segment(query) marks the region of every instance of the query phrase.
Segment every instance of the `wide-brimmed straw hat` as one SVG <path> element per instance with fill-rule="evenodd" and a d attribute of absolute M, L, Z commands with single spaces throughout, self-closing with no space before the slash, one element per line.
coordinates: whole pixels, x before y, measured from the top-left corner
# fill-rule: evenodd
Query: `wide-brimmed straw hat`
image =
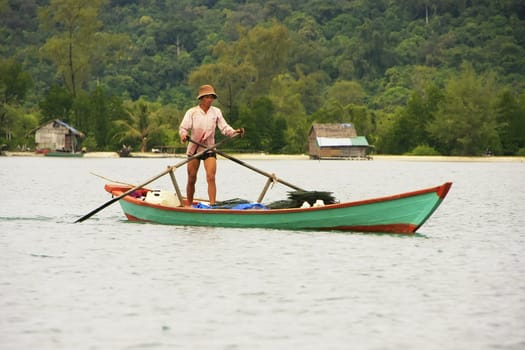
<path fill-rule="evenodd" d="M 217 96 L 214 89 L 212 85 L 201 85 L 199 89 L 199 93 L 197 99 L 199 99 L 204 96 L 209 95 L 213 95 L 215 99 Z"/>

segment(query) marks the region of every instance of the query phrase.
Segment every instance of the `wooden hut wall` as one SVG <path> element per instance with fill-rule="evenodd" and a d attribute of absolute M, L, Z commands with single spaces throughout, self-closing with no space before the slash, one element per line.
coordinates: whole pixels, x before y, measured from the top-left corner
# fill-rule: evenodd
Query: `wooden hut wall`
<path fill-rule="evenodd" d="M 319 151 L 319 157 L 322 158 L 331 158 L 342 157 L 341 152 L 341 148 L 339 147 L 321 147 Z"/>
<path fill-rule="evenodd" d="M 331 147 L 322 147 L 314 154 L 310 153 L 310 155 L 317 157 L 324 158 L 366 158 L 367 147 L 361 146 L 352 146 L 338 147 L 335 146 Z"/>
<path fill-rule="evenodd" d="M 318 145 L 317 142 L 317 138 L 315 132 L 311 132 L 308 137 L 309 150 L 309 154 L 313 156 L 315 156 L 319 155 L 320 150 Z"/>
<path fill-rule="evenodd" d="M 66 128 L 62 126 L 58 127 L 53 127 L 53 124 L 49 124 L 36 131 L 35 136 L 35 141 L 40 149 L 49 149 L 53 150 L 62 149 L 66 147 L 66 134 L 70 133 Z"/>
<path fill-rule="evenodd" d="M 356 158 L 365 158 L 367 155 L 367 147 L 361 146 L 354 146 L 349 148 L 349 157 Z"/>

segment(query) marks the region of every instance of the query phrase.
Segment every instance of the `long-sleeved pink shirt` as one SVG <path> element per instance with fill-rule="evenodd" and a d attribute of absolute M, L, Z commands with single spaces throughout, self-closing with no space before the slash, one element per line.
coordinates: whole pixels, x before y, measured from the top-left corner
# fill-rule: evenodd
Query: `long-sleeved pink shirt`
<path fill-rule="evenodd" d="M 181 137 L 191 134 L 192 139 L 207 146 L 211 146 L 215 144 L 215 128 L 217 127 L 222 134 L 229 137 L 234 135 L 235 131 L 225 120 L 220 109 L 211 105 L 206 114 L 198 105 L 189 109 L 184 116 L 179 128 L 179 133 Z M 189 143 L 187 149 L 187 155 L 193 155 L 203 150 L 193 143 Z"/>

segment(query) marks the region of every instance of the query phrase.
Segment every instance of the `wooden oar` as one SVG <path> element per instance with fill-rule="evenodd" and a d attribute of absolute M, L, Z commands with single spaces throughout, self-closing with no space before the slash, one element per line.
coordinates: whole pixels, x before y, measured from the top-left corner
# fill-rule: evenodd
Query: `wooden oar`
<path fill-rule="evenodd" d="M 205 153 L 209 151 L 213 150 L 218 146 L 222 144 L 236 136 L 236 134 L 230 138 L 226 138 L 215 144 L 192 156 L 177 164 L 172 166 L 168 166 L 166 170 L 159 174 L 151 178 L 143 183 L 132 188 L 118 196 L 113 198 L 97 208 L 93 210 L 87 214 L 76 220 L 75 223 L 82 222 L 89 218 L 98 212 L 116 202 L 133 192 L 145 186 L 176 169 L 201 156 Z"/>
<path fill-rule="evenodd" d="M 258 173 L 265 176 L 270 180 L 279 182 L 293 189 L 300 191 L 306 191 L 294 185 L 276 177 L 275 175 L 268 173 L 260 169 L 254 167 L 242 161 L 219 150 L 215 150 L 215 152 L 226 158 L 231 160 Z M 206 147 L 206 145 L 200 143 L 190 138 L 189 141 L 201 147 Z"/>

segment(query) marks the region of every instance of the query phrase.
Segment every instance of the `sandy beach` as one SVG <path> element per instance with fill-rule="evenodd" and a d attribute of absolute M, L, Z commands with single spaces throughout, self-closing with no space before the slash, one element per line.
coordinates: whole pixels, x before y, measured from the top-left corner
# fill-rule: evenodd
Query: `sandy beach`
<path fill-rule="evenodd" d="M 525 162 L 525 157 L 521 157 L 499 156 L 483 156 L 475 157 L 453 156 L 416 156 L 394 155 L 374 155 L 372 159 L 381 160 L 393 160 L 414 161 L 437 162 Z"/>
<path fill-rule="evenodd" d="M 340 159 L 341 161 L 345 160 L 350 161 L 368 161 L 372 160 L 391 161 L 412 161 L 435 162 L 525 162 L 525 157 L 511 156 L 483 156 L 475 157 L 453 156 L 418 156 L 396 155 L 372 155 L 370 160 L 358 159 Z M 286 160 L 290 159 L 299 160 L 307 160 L 311 158 L 306 154 L 278 154 L 256 153 L 229 153 L 228 154 L 238 159 L 253 160 Z M 132 152 L 130 157 L 139 158 L 185 158 L 185 154 L 143 152 Z M 119 158 L 118 152 L 86 152 L 83 157 L 86 158 Z M 45 155 L 32 152 L 12 152 L 6 151 L 1 156 L 14 157 L 42 157 Z M 322 158 L 321 161 L 327 161 Z M 222 158 L 219 154 L 219 158 Z"/>

